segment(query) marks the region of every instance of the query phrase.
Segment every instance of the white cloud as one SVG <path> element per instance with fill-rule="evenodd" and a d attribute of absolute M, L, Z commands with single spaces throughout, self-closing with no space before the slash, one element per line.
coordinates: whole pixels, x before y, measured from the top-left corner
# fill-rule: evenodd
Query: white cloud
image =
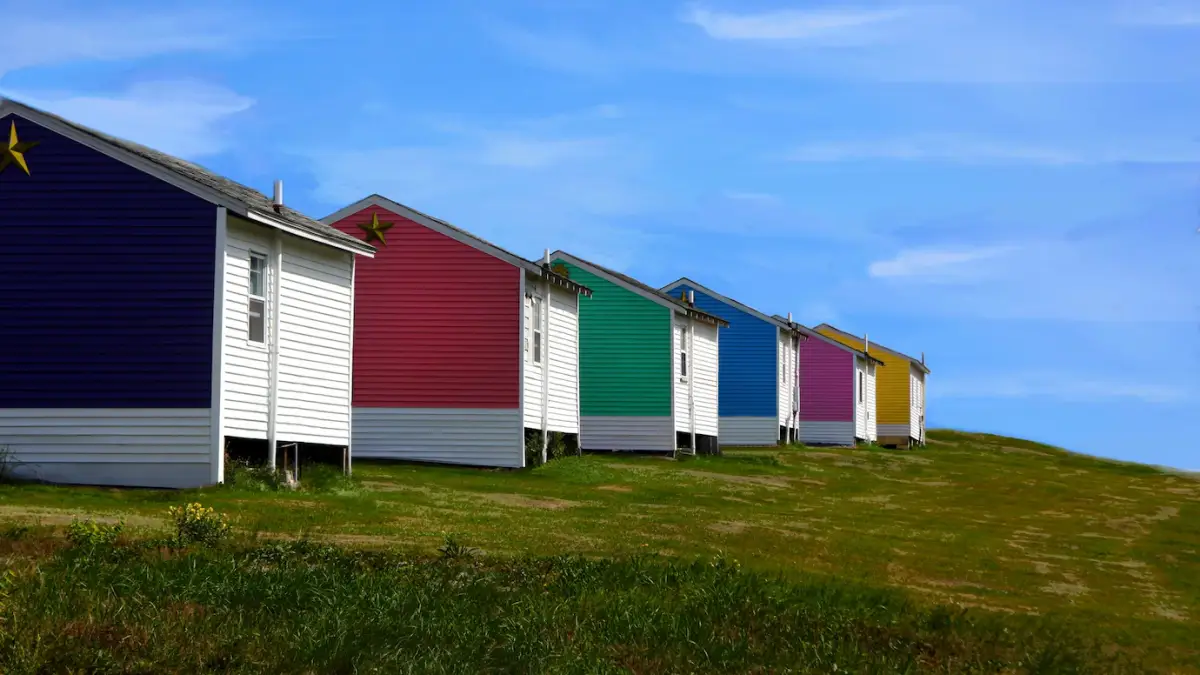
<path fill-rule="evenodd" d="M 941 133 L 867 140 L 819 141 L 800 145 L 784 156 L 788 160 L 801 163 L 831 163 L 865 161 L 897 161 L 976 165 L 1021 164 L 1053 166 L 1147 163 L 1163 164 L 1200 162 L 1200 144 L 1188 138 L 1109 141 L 1105 139 L 1074 143 L 1077 147 L 1053 147 L 1021 142 L 992 140 L 963 135 Z"/>
<path fill-rule="evenodd" d="M 521 121 L 500 128 L 463 125 L 436 125 L 444 133 L 430 135 L 434 142 L 419 146 L 389 146 L 348 150 L 330 147 L 296 149 L 310 161 L 317 184 L 316 197 L 334 210 L 374 192 L 450 221 L 511 250 L 535 257 L 545 248 L 569 250 L 620 269 L 627 269 L 642 257 L 654 255 L 659 246 L 657 234 L 621 224 L 625 217 L 647 210 L 655 194 L 645 183 L 644 158 L 627 140 L 617 136 L 600 139 L 584 134 L 568 135 L 570 123 L 561 118 L 554 123 L 556 133 L 534 133 L 528 128 L 540 126 Z"/>
<path fill-rule="evenodd" d="M 1102 379 L 1078 373 L 1052 372 L 1026 372 L 1015 374 L 982 374 L 963 379 L 939 380 L 929 390 L 930 398 L 949 398 L 1022 399 L 1037 398 L 1076 403 L 1089 403 L 1111 400 L 1130 399 L 1151 404 L 1166 404 L 1186 400 L 1190 393 L 1183 387 L 1142 382 Z"/>
<path fill-rule="evenodd" d="M 724 197 L 729 200 L 762 204 L 775 204 L 781 201 L 779 197 L 775 195 L 766 193 L 730 190 L 723 193 Z"/>
<path fill-rule="evenodd" d="M 227 119 L 252 107 L 255 101 L 222 87 L 195 81 L 160 81 L 140 83 L 119 94 L 76 94 L 56 92 L 5 92 L 13 98 L 107 133 L 143 144 L 183 158 L 193 158 L 220 153 L 228 148 L 230 139 L 221 126 Z"/>
<path fill-rule="evenodd" d="M 1125 3 L 1116 16 L 1117 22 L 1125 25 L 1168 28 L 1173 27 L 1179 28 L 1200 27 L 1200 3 L 1192 2 L 1148 2 L 1144 0 Z"/>
<path fill-rule="evenodd" d="M 1083 159 L 1072 153 L 1030 145 L 992 141 L 948 134 L 925 134 L 900 138 L 841 141 L 820 141 L 802 145 L 788 154 L 787 160 L 808 163 L 828 163 L 869 160 L 918 161 L 957 163 L 1023 163 L 1061 165 L 1080 163 Z"/>
<path fill-rule="evenodd" d="M 881 36 L 874 28 L 906 16 L 907 12 L 899 9 L 871 10 L 839 9 L 780 10 L 761 13 L 739 14 L 715 11 L 693 6 L 684 14 L 684 20 L 697 26 L 715 39 L 724 40 L 790 41 L 799 40 L 837 41 L 842 42 L 869 40 Z"/>
<path fill-rule="evenodd" d="M 868 267 L 868 275 L 875 278 L 902 278 L 906 280 L 935 281 L 959 281 L 978 278 L 983 272 L 979 263 L 1010 254 L 1018 249 L 1012 246 L 990 246 L 970 248 L 930 248 L 902 250 L 892 259 L 873 262 Z"/>
<path fill-rule="evenodd" d="M 1121 323 L 1197 321 L 1200 308 L 1200 290 L 1189 275 L 1194 266 L 1194 230 L 1190 227 L 1167 233 L 1147 219 L 1142 226 L 1091 238 L 1065 238 L 1021 241 L 997 246 L 1016 246 L 1010 253 L 964 262 L 947 262 L 947 257 L 926 256 L 936 264 L 921 268 L 922 256 L 898 256 L 883 272 L 915 272 L 848 282 L 837 291 L 837 301 L 854 304 L 863 312 L 889 312 L 961 319 L 1011 320 L 1015 319 Z M 931 250 L 963 251 L 953 246 L 930 246 Z"/>
<path fill-rule="evenodd" d="M 0 42 L 0 74 L 34 66 L 48 66 L 80 61 L 116 61 L 171 53 L 220 51 L 236 47 L 251 35 L 246 27 L 257 25 L 213 8 L 165 12 L 160 10 L 72 9 L 68 11 L 53 11 L 49 6 L 39 5 L 34 9 L 4 8 L 4 38 Z"/>
<path fill-rule="evenodd" d="M 593 157 L 603 155 L 607 150 L 607 142 L 603 139 L 543 139 L 506 135 L 484 137 L 480 158 L 486 164 L 516 168 L 547 168 L 584 157 Z"/>

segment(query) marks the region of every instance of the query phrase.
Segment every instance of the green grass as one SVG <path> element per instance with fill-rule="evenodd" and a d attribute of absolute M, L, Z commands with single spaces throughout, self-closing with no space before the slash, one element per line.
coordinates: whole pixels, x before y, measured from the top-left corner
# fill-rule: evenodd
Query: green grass
<path fill-rule="evenodd" d="M 990 654 L 1020 670 L 1030 662 L 1000 644 L 1004 627 L 1034 647 L 1064 644 L 1060 658 L 1085 660 L 1040 672 L 1119 671 L 1119 666 L 1079 656 L 1091 652 L 1143 662 L 1138 668 L 1200 672 L 1200 480 L 1144 466 L 1110 462 L 1025 441 L 936 430 L 927 448 L 908 451 L 787 448 L 737 451 L 682 461 L 603 454 L 566 459 L 524 472 L 357 462 L 353 482 L 328 475 L 309 490 L 279 491 L 240 481 L 231 486 L 179 492 L 21 485 L 0 487 L 0 529 L 32 527 L 11 542 L 7 561 L 35 560 L 47 594 L 69 573 L 62 555 L 43 551 L 48 533 L 80 516 L 126 521 L 126 532 L 162 530 L 167 506 L 196 500 L 227 514 L 246 537 L 311 539 L 355 549 L 384 549 L 421 569 L 448 537 L 480 550 L 482 563 L 468 567 L 463 584 L 492 588 L 494 605 L 472 605 L 443 583 L 425 599 L 477 616 L 487 649 L 447 639 L 451 618 L 402 630 L 379 618 L 380 651 L 418 643 L 477 668 L 572 670 L 592 662 L 644 672 L 765 668 L 774 672 L 792 664 L 827 673 L 825 657 L 874 652 L 864 635 L 902 625 L 903 648 L 886 658 L 901 659 L 919 641 L 964 640 L 961 655 Z M 330 587 L 309 586 L 308 573 L 277 576 L 291 564 L 244 566 L 245 553 L 226 553 L 117 566 L 93 562 L 76 570 L 72 604 L 25 618 L 47 628 L 75 611 L 102 617 L 107 588 L 145 586 L 145 602 L 124 616 L 145 631 L 162 621 L 181 574 L 230 601 L 253 584 L 305 603 L 265 609 L 282 627 L 267 631 L 247 609 L 215 601 L 206 615 L 246 627 L 262 644 L 244 647 L 242 669 L 292 626 L 289 649 L 316 659 L 321 641 L 304 621 L 320 625 L 371 603 L 372 578 L 402 573 L 403 565 L 352 575 L 341 561 L 311 572 Z M 757 592 L 778 599 L 771 612 L 794 618 L 809 594 L 834 593 L 815 621 L 838 627 L 836 635 L 765 623 L 757 637 L 784 651 L 772 662 L 765 649 L 737 642 Z M 587 594 L 553 602 L 511 585 L 565 554 L 598 580 Z M 723 555 L 742 564 L 728 597 L 691 562 Z M 603 580 L 642 574 L 679 575 L 679 586 L 651 585 L 636 593 Z M 588 626 L 586 641 L 568 641 L 547 626 L 574 613 Z M 919 629 L 925 618 L 964 610 L 972 628 Z M 709 609 L 695 610 L 707 628 L 669 618 L 691 596 Z M 903 661 L 850 661 L 845 666 L 892 673 Z M 645 614 L 643 626 L 617 622 L 622 606 Z M 652 638 L 665 640 L 660 661 L 641 661 Z M 644 554 L 662 555 L 662 571 L 638 572 Z M 707 655 L 689 663 L 688 639 L 703 645 Z M 871 615 L 870 603 L 886 594 L 889 614 Z M 937 668 L 961 673 L 970 661 L 941 661 Z M 360 666 L 394 669 L 383 653 Z M 371 649 L 350 630 L 339 644 Z M 414 669 L 458 668 L 440 657 Z M 299 663 L 276 660 L 261 669 L 302 669 Z M 338 670 L 343 662 L 331 655 L 317 671 Z M 397 596 L 381 595 L 380 604 L 410 602 Z M 833 651 L 804 651 L 813 640 Z M 1071 645 L 1095 642 L 1100 648 L 1080 651 Z M 320 603 L 303 594 L 332 594 Z M 733 633 L 694 638 L 705 630 Z"/>

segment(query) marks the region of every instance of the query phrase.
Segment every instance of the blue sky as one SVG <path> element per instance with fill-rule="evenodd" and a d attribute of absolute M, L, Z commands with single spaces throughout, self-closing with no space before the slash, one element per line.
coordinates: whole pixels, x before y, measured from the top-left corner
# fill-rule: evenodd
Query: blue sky
<path fill-rule="evenodd" d="M 193 160 L 266 192 L 283 177 L 288 203 L 319 218 L 374 191 L 444 218 L 530 257 L 561 247 L 660 285 L 685 274 L 768 312 L 788 313 L 809 324 L 829 321 L 896 349 L 928 357 L 930 426 L 949 426 L 1021 436 L 1108 456 L 1200 470 L 1200 73 L 1200 1 L 1090 0 L 1086 2 L 866 0 L 854 4 L 774 1 L 528 0 L 332 3 L 308 1 L 213 4 L 1 2 L 0 93 Z"/>

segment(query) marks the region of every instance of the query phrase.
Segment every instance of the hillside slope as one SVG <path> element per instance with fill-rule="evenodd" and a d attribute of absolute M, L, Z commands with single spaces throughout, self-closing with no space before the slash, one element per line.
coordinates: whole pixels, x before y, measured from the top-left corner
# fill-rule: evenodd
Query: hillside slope
<path fill-rule="evenodd" d="M 1142 650 L 1200 669 L 1194 639 L 1200 632 L 1200 479 L 1139 465 L 1106 461 L 1030 442 L 994 436 L 934 430 L 928 447 L 910 451 L 786 448 L 731 450 L 721 457 L 674 460 L 601 454 L 560 460 L 533 471 L 516 472 L 406 465 L 356 464 L 357 490 L 328 493 L 259 493 L 232 486 L 182 493 L 39 486 L 0 486 L 0 520 L 64 524 L 80 514 L 125 519 L 129 525 L 156 528 L 167 505 L 198 500 L 232 516 L 243 530 L 294 536 L 300 533 L 344 544 L 432 551 L 450 534 L 490 555 L 578 553 L 601 556 L 648 552 L 679 556 L 727 554 L 751 569 L 826 573 L 904 589 L 920 598 L 1007 613 L 1062 614 Z"/>

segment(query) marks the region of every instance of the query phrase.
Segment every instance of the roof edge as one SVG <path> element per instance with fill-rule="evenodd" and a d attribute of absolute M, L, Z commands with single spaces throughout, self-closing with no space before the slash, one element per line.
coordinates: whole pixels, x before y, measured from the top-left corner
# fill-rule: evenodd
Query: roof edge
<path fill-rule="evenodd" d="M 729 327 L 729 322 L 721 317 L 696 309 L 667 296 L 660 291 L 652 294 L 644 289 L 632 285 L 596 264 L 561 250 L 557 250 L 551 253 L 551 257 L 560 257 L 568 259 L 572 262 L 586 268 L 594 274 L 608 278 L 611 282 L 619 285 L 667 308 L 686 313 L 689 317 L 699 319 L 721 327 Z M 653 289 L 653 287 L 646 284 L 646 288 Z"/>

